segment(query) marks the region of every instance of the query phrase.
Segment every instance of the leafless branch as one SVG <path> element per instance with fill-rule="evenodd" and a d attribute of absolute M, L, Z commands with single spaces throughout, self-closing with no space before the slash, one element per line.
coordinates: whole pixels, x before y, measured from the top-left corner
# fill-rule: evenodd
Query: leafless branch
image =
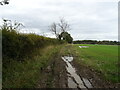
<path fill-rule="evenodd" d="M 69 30 L 70 30 L 70 26 L 69 25 L 65 20 L 66 19 L 62 18 L 60 19 L 60 23 L 58 23 L 59 28 L 60 26 L 61 32 L 65 32 Z"/>

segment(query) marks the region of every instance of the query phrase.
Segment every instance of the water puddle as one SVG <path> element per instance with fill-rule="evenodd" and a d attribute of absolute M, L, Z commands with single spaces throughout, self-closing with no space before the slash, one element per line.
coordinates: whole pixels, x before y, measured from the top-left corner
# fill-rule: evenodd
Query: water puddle
<path fill-rule="evenodd" d="M 81 48 L 89 48 L 89 46 L 78 46 Z"/>
<path fill-rule="evenodd" d="M 73 61 L 73 57 L 67 56 L 65 56 L 61 58 L 66 62 L 66 65 L 67 63 L 66 69 L 68 73 L 68 87 L 71 88 L 85 88 L 83 89 L 87 88 L 85 89 L 89 88 L 92 88 L 92 86 L 88 79 L 82 78 L 77 74 L 75 69 L 71 64 L 70 62 Z"/>
<path fill-rule="evenodd" d="M 88 88 L 93 88 L 91 84 L 88 79 L 84 78 L 83 79 L 83 80 L 85 84 Z"/>
<path fill-rule="evenodd" d="M 71 77 L 68 77 L 68 83 L 69 81 L 68 86 L 70 88 L 77 88 L 77 84 L 75 83 Z"/>
<path fill-rule="evenodd" d="M 64 56 L 64 59 L 68 61 L 69 62 L 73 61 L 73 57 L 71 56 Z"/>

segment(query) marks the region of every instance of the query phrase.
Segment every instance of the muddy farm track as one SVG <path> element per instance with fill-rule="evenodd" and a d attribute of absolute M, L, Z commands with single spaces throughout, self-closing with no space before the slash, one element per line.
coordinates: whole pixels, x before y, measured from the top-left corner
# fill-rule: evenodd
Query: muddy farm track
<path fill-rule="evenodd" d="M 78 56 L 74 54 L 74 50 L 70 49 L 72 46 L 73 45 L 68 45 L 64 47 L 63 47 L 59 53 L 57 53 L 57 54 L 52 61 L 41 73 L 43 73 L 42 78 L 42 80 L 39 80 L 37 87 L 38 88 L 72 88 L 83 89 L 88 90 L 92 88 L 117 88 L 117 85 L 111 83 L 102 79 L 100 73 L 99 73 L 95 71 L 89 67 L 77 62 L 77 58 Z"/>

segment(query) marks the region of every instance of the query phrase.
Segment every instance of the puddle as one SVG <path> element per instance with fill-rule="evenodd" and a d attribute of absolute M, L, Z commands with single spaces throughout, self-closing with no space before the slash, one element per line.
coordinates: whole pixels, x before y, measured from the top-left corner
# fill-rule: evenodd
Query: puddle
<path fill-rule="evenodd" d="M 93 88 L 91 84 L 88 79 L 84 78 L 83 79 L 83 80 L 85 84 L 88 88 Z"/>
<path fill-rule="evenodd" d="M 89 48 L 89 46 L 78 46 L 81 48 Z"/>
<path fill-rule="evenodd" d="M 73 61 L 73 57 L 68 56 L 64 56 L 64 59 L 70 62 Z"/>
<path fill-rule="evenodd" d="M 68 87 L 71 88 L 87 88 L 85 89 L 89 88 L 93 88 L 92 87 L 91 83 L 87 80 L 88 79 L 82 78 L 78 75 L 77 74 L 75 69 L 71 64 L 70 62 L 73 61 L 73 57 L 66 56 L 62 57 L 62 58 L 66 63 L 67 64 L 66 69 L 68 73 Z"/>
<path fill-rule="evenodd" d="M 71 88 L 77 88 L 77 84 L 75 83 L 71 77 L 68 77 L 68 82 L 71 82 L 69 83 L 68 83 L 68 87 Z"/>

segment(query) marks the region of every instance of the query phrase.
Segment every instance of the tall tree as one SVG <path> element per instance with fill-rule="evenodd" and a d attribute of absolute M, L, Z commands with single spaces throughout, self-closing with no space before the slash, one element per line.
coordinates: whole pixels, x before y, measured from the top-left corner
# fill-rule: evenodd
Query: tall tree
<path fill-rule="evenodd" d="M 57 27 L 57 25 L 54 21 L 54 23 L 52 23 L 50 27 L 50 31 L 51 31 L 55 34 L 56 38 L 59 38 L 59 31 Z"/>
<path fill-rule="evenodd" d="M 59 23 L 55 23 L 55 22 L 51 24 L 50 28 L 50 32 L 51 30 L 55 35 L 57 39 L 61 40 L 62 39 L 68 42 L 68 43 L 72 43 L 73 39 L 69 33 L 67 31 L 71 30 L 70 29 L 70 25 L 66 22 L 64 18 L 61 18 Z"/>
<path fill-rule="evenodd" d="M 50 32 L 51 31 L 55 34 L 56 38 L 60 39 L 60 34 L 63 32 L 68 32 L 66 31 L 70 30 L 70 25 L 66 22 L 64 18 L 61 18 L 59 23 L 55 23 L 55 22 L 51 24 L 50 28 Z"/>

